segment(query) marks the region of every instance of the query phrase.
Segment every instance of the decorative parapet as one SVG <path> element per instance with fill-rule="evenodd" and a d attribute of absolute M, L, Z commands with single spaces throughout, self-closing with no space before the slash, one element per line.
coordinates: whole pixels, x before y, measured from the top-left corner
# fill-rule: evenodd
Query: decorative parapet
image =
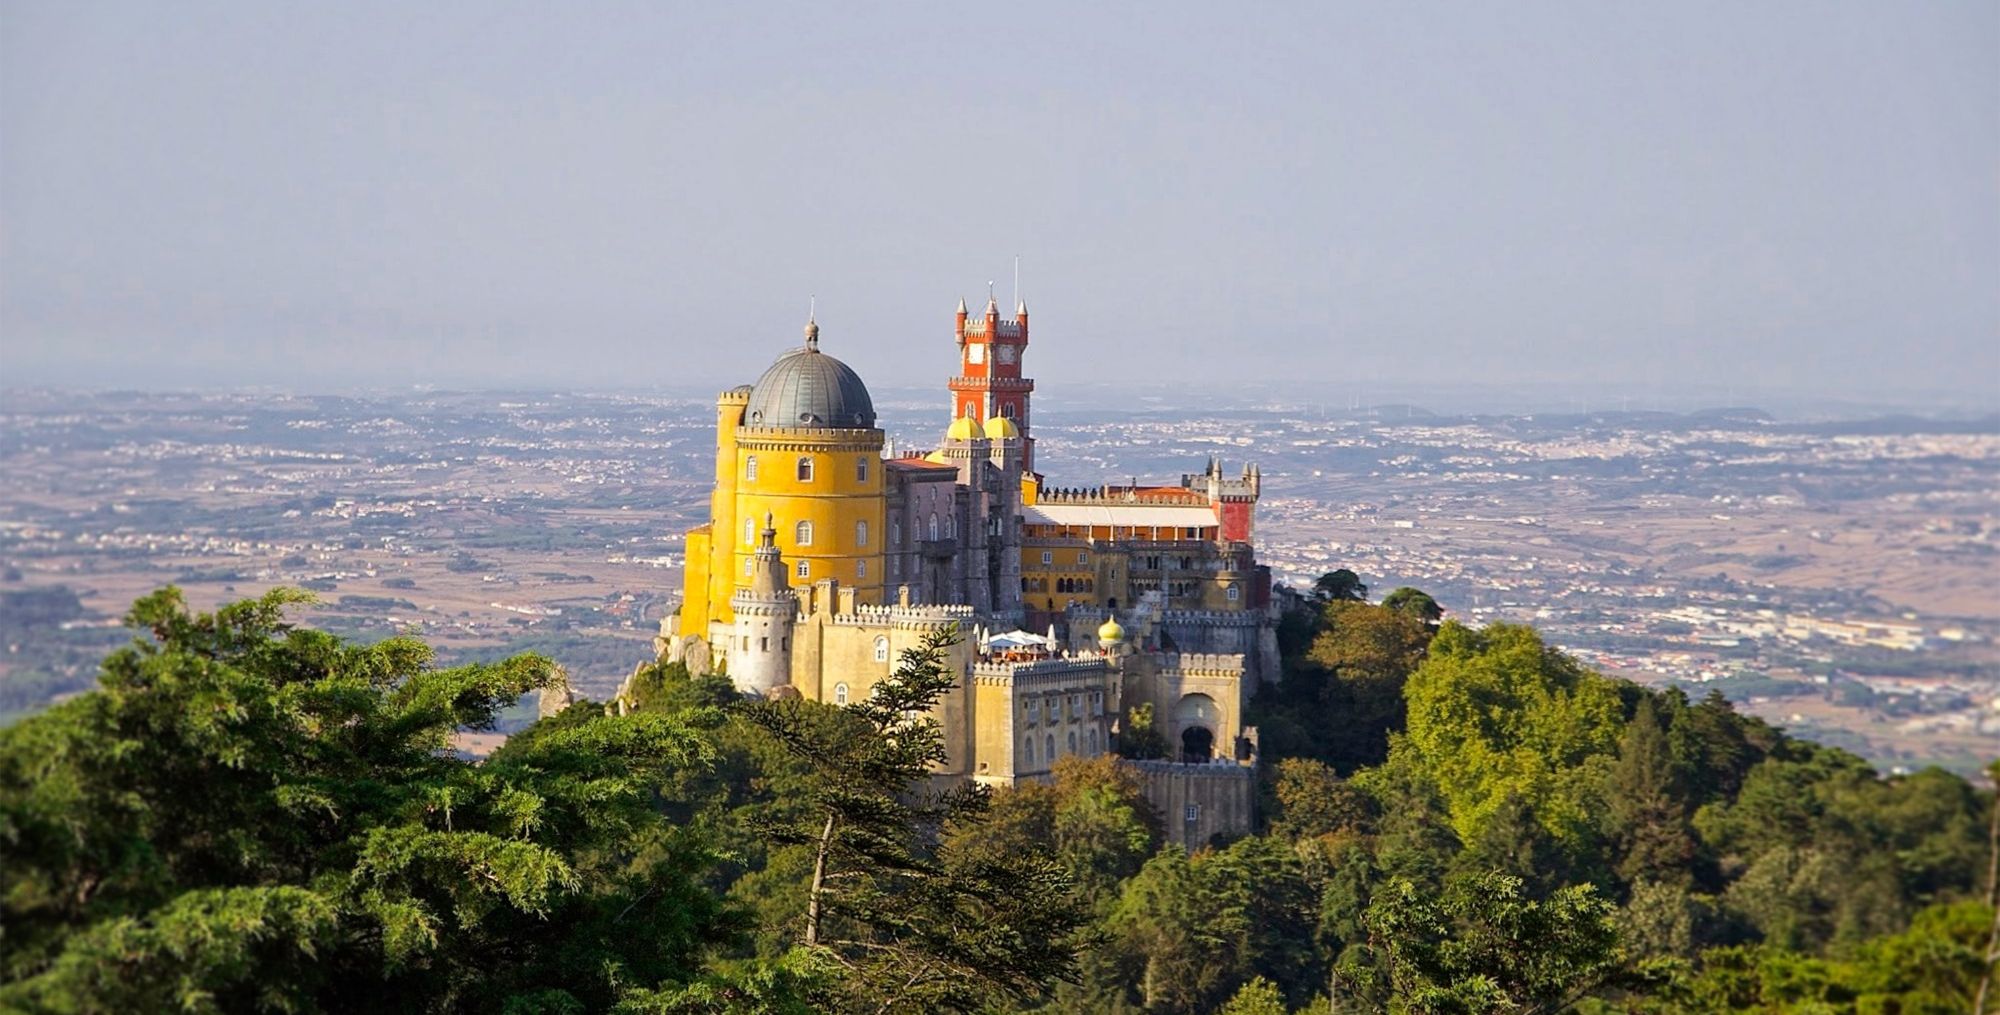
<path fill-rule="evenodd" d="M 1141 492 L 1128 488 L 1093 487 L 1089 488 L 1052 488 L 1039 491 L 1037 495 L 1038 503 L 1104 506 L 1131 505 L 1135 504 L 1198 507 L 1208 507 L 1207 501 L 1182 490 L 1151 490 Z"/>
<path fill-rule="evenodd" d="M 937 604 L 927 605 L 895 605 L 879 606 L 858 604 L 849 612 L 833 614 L 828 618 L 830 623 L 839 626 L 866 627 L 892 627 L 901 629 L 922 630 L 934 629 L 955 624 L 967 627 L 974 614 L 973 607 L 966 605 Z"/>
<path fill-rule="evenodd" d="M 1099 679 L 1108 671 L 1108 662 L 1103 656 L 1091 657 L 1062 657 L 1020 662 L 974 662 L 971 667 L 971 674 L 975 683 L 992 685 L 1039 684 L 1057 684 L 1080 679 Z"/>
<path fill-rule="evenodd" d="M 1239 610 L 1197 610 L 1176 609 L 1160 611 L 1157 622 L 1164 625 L 1189 626 L 1221 626 L 1236 627 L 1257 626 L 1263 622 L 1263 615 L 1261 611 L 1249 609 Z"/>
<path fill-rule="evenodd" d="M 747 450 L 802 451 L 823 450 L 827 448 L 878 449 L 884 445 L 885 431 L 877 429 L 756 425 L 747 424 L 736 427 L 735 436 L 739 446 Z"/>
<path fill-rule="evenodd" d="M 1236 676 L 1245 672 L 1245 656 L 1238 653 L 1162 653 L 1155 656 L 1159 668 L 1163 673 L 1205 676 Z"/>
<path fill-rule="evenodd" d="M 1141 772 L 1200 778 L 1229 779 L 1254 779 L 1255 769 L 1254 762 L 1237 761 L 1233 759 L 1221 758 L 1205 762 L 1188 762 L 1153 759 L 1138 760 L 1121 758 L 1122 764 Z"/>

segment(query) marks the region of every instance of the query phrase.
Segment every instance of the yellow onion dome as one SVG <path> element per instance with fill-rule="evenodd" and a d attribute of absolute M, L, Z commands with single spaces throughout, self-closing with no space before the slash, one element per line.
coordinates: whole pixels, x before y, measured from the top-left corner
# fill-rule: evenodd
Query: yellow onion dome
<path fill-rule="evenodd" d="M 1013 421 L 1005 417 L 995 416 L 986 420 L 984 426 L 984 436 L 990 440 L 1015 439 L 1020 438 L 1020 431 Z"/>
<path fill-rule="evenodd" d="M 1098 640 L 1102 643 L 1122 643 L 1125 638 L 1125 631 L 1114 617 L 1109 619 L 1099 627 L 1097 632 Z"/>
<path fill-rule="evenodd" d="M 971 418 L 962 416 L 954 419 L 948 428 L 946 436 L 946 440 L 972 440 L 979 436 L 978 424 Z"/>

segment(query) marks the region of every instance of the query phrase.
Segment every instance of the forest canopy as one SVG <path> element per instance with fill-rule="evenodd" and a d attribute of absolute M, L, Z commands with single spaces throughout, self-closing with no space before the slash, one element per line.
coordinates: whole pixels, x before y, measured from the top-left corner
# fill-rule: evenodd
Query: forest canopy
<path fill-rule="evenodd" d="M 739 697 L 726 679 L 651 663 L 618 704 L 580 702 L 538 721 L 483 760 L 450 749 L 456 731 L 485 729 L 525 695 L 560 687 L 561 669 L 537 655 L 445 668 L 412 637 L 358 645 L 286 621 L 290 590 L 197 614 L 170 587 L 136 602 L 127 619 L 138 637 L 103 661 L 96 689 L 0 730 L 0 1009 L 29 1011 L 914 1012 L 1248 1013 L 1347 1012 L 1964 1012 L 1985 1001 L 1993 944 L 1993 794 L 1937 769 L 1886 778 L 1850 754 L 1789 737 L 1712 696 L 1698 700 L 1593 674 L 1522 626 L 1460 626 L 1420 591 L 1399 588 L 1377 606 L 1350 572 L 1301 597 L 1279 628 L 1285 669 L 1251 704 L 1265 747 L 1258 833 L 1188 852 L 1168 844 L 1133 774 L 1115 758 L 1065 759 L 1051 780 L 997 791 L 936 784 L 926 774 L 943 749 L 930 709 L 955 686 L 940 637 L 904 654 L 878 697 L 848 705 Z"/>

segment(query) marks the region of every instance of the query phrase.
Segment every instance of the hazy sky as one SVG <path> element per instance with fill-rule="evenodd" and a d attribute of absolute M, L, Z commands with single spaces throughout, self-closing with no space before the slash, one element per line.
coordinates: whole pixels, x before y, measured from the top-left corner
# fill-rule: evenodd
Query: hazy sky
<path fill-rule="evenodd" d="M 1152 381 L 1323 377 L 1332 391 L 1393 382 L 1587 384 L 1611 393 L 1722 385 L 1828 394 L 1931 390 L 2000 396 L 2000 4 L 1899 2 L 1050 5 L 614 3 L 4 3 L 0 9 L 0 384 L 277 385 L 322 392 L 362 384 L 646 386 L 745 382 L 792 343 L 816 293 L 824 344 L 878 385 L 932 383 L 951 371 L 950 312 L 958 297 L 1010 299 L 1015 254 L 1034 320 L 1031 373 Z"/>

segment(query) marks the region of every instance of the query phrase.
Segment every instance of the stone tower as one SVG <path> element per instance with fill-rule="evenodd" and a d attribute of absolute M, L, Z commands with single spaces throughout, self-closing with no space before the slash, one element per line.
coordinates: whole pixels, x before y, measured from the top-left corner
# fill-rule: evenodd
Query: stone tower
<path fill-rule="evenodd" d="M 775 520 L 767 513 L 759 547 L 755 551 L 750 585 L 736 590 L 730 599 L 734 620 L 731 643 L 725 647 L 730 678 L 739 691 L 761 695 L 790 683 L 792 639 L 798 600 L 789 585 L 785 563 L 776 545 Z"/>

